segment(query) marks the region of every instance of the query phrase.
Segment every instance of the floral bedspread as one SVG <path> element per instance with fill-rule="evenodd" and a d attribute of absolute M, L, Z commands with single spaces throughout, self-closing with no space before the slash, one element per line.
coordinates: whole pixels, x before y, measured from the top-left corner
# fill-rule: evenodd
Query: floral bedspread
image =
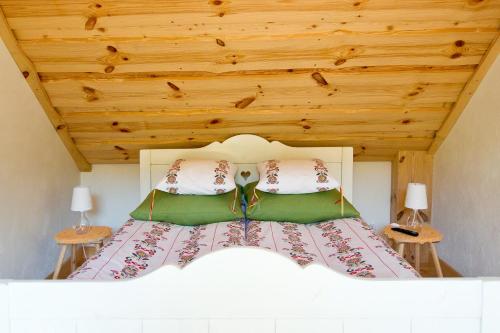
<path fill-rule="evenodd" d="M 250 221 L 245 229 L 244 223 L 238 221 L 218 223 L 193 227 L 188 227 L 165 223 L 130 220 L 122 226 L 99 252 L 88 260 L 68 278 L 75 280 L 106 280 L 134 278 L 150 272 L 163 265 L 174 265 L 183 266 L 204 255 L 222 248 L 238 246 L 254 246 L 269 249 L 288 257 L 303 266 L 313 263 L 320 263 L 340 272 L 353 276 L 368 278 L 415 278 L 420 275 L 376 234 L 359 219 L 348 218 L 306 225 L 291 223 Z"/>

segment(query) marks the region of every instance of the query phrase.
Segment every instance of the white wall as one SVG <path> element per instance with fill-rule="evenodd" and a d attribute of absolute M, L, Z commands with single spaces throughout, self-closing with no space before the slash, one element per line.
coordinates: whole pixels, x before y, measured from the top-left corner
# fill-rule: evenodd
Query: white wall
<path fill-rule="evenodd" d="M 391 175 L 391 162 L 354 162 L 353 191 L 353 204 L 360 212 L 365 221 L 379 231 L 390 222 Z"/>
<path fill-rule="evenodd" d="M 87 214 L 92 224 L 110 226 L 116 229 L 126 222 L 129 217 L 129 213 L 135 209 L 140 202 L 139 164 L 107 164 L 103 165 L 93 165 L 93 172 L 81 172 L 81 184 L 90 187 L 92 193 L 94 208 Z"/>
<path fill-rule="evenodd" d="M 0 39 L 0 122 L 2 126 L 0 133 L 0 216 L 0 278 L 43 278 L 52 272 L 57 258 L 58 250 L 52 238 L 55 233 L 64 227 L 72 225 L 78 220 L 78 216 L 69 210 L 72 187 L 79 183 L 79 172 L 22 75 Z"/>
<path fill-rule="evenodd" d="M 94 165 L 91 173 L 81 173 L 81 184 L 90 187 L 94 197 L 95 209 L 88 214 L 91 222 L 97 225 L 107 225 L 116 229 L 126 221 L 130 212 L 137 207 L 140 201 L 139 184 L 139 165 L 107 164 L 109 165 Z M 390 208 L 391 173 L 391 162 L 355 162 L 354 167 L 354 190 L 353 202 L 367 222 L 373 225 L 376 229 L 380 229 L 389 222 Z"/>
<path fill-rule="evenodd" d="M 465 276 L 473 276 L 500 275 L 500 192 L 500 58 L 498 58 L 483 81 L 459 120 L 435 156 L 434 162 L 433 211 L 433 224 L 444 233 L 445 238 L 438 248 L 440 256 Z"/>

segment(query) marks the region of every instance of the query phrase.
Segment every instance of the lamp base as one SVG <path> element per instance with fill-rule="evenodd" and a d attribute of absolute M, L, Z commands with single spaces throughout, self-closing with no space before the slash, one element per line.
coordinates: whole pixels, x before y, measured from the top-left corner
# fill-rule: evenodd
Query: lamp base
<path fill-rule="evenodd" d="M 89 232 L 91 228 L 90 226 L 84 226 L 78 225 L 73 227 L 77 235 L 78 234 L 85 234 Z"/>
<path fill-rule="evenodd" d="M 73 227 L 74 231 L 75 229 L 76 234 L 85 234 L 89 232 L 90 232 L 91 226 L 89 221 L 87 217 L 86 216 L 85 212 L 81 212 L 81 215 L 80 224 Z"/>
<path fill-rule="evenodd" d="M 408 219 L 407 224 L 411 229 L 416 231 L 419 232 L 421 231 L 424 220 L 421 215 L 419 210 L 414 208 L 413 213 Z"/>

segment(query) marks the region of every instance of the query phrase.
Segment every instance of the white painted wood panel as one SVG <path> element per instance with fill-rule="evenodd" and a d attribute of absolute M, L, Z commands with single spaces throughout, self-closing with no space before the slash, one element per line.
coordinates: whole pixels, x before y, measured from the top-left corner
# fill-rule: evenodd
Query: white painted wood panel
<path fill-rule="evenodd" d="M 108 319 L 91 319 L 79 320 L 77 323 L 77 333 L 109 333 L 113 332 L 126 333 L 142 333 L 142 321 L 138 320 L 118 319 Z M 135 304 L 131 303 L 129 305 L 132 311 Z"/>
<path fill-rule="evenodd" d="M 76 333 L 76 321 L 72 320 L 59 320 L 55 319 L 47 320 L 34 320 L 26 319 L 24 320 L 13 320 L 11 324 L 11 333 Z"/>
<path fill-rule="evenodd" d="M 344 320 L 344 333 L 411 333 L 411 320 L 409 316 L 406 318 L 394 318 L 390 316 L 390 309 L 386 309 L 386 314 L 385 318 L 373 318 L 367 319 L 361 318 L 352 319 L 352 318 Z M 411 312 L 411 309 L 407 309 L 408 312 Z"/>
<path fill-rule="evenodd" d="M 480 319 L 476 318 L 419 318 L 413 320 L 412 327 L 412 333 L 427 333 L 431 332 L 448 333 L 480 333 Z M 496 331 L 488 331 L 488 333 L 493 333 Z"/>
<path fill-rule="evenodd" d="M 165 266 L 143 277 L 132 280 L 115 282 L 57 281 L 15 281 L 10 283 L 10 315 L 12 319 L 39 318 L 94 319 L 104 314 L 110 318 L 147 319 L 176 318 L 270 318 L 323 318 L 356 316 L 371 318 L 386 317 L 389 308 L 392 316 L 407 318 L 409 309 L 418 309 L 417 316 L 458 318 L 465 317 L 478 319 L 481 315 L 481 281 L 472 279 L 384 280 L 367 280 L 351 278 L 320 265 L 311 265 L 303 269 L 290 260 L 276 253 L 256 248 L 232 248 L 215 252 L 199 259 L 181 270 L 173 266 Z M 107 295 L 95 302 L 95 295 Z M 54 295 L 58 296 L 58 301 L 50 302 Z M 227 262 L 231 262 L 231 269 L 227 269 Z"/>
<path fill-rule="evenodd" d="M 343 186 L 345 197 L 352 202 L 353 172 L 353 149 L 349 147 L 290 147 L 276 141 L 270 142 L 258 136 L 252 135 L 238 135 L 228 139 L 222 143 L 216 142 L 202 148 L 188 149 L 175 149 L 141 150 L 140 157 L 141 191 L 141 199 L 145 198 L 150 191 L 165 174 L 172 162 L 179 158 L 192 159 L 226 159 L 236 164 L 238 168 L 236 175 L 236 183 L 244 185 L 258 179 L 258 173 L 256 167 L 256 163 L 270 159 L 301 159 L 320 158 L 325 162 L 332 176 L 336 178 Z M 247 180 L 241 176 L 241 171 L 250 171 L 251 175 Z"/>
<path fill-rule="evenodd" d="M 343 333 L 343 323 L 342 319 L 278 319 L 276 322 L 276 333 Z"/>
<path fill-rule="evenodd" d="M 275 321 L 271 319 L 245 319 L 234 318 L 230 319 L 216 319 L 210 320 L 209 327 L 209 333 L 214 333 L 275 333 Z"/>
<path fill-rule="evenodd" d="M 10 317 L 9 314 L 9 286 L 6 282 L 0 281 L 0 332 L 8 332 L 9 328 L 10 320 L 9 322 Z"/>
<path fill-rule="evenodd" d="M 200 320 L 172 319 L 168 320 L 160 319 L 149 319 L 143 321 L 143 333 L 209 333 L 209 320 Z"/>
<path fill-rule="evenodd" d="M 483 306 L 482 329 L 482 333 L 496 332 L 500 332 L 500 280 L 497 278 L 489 278 L 485 280 L 483 288 Z"/>
<path fill-rule="evenodd" d="M 491 322 L 490 326 L 484 326 L 482 333 L 496 333 L 493 318 L 497 313 L 500 294 L 499 282 L 487 284 L 489 297 L 483 302 L 483 279 L 368 280 L 352 278 L 319 265 L 302 268 L 289 259 L 272 252 L 256 248 L 229 248 L 200 258 L 182 269 L 171 266 L 165 266 L 141 278 L 125 281 L 10 281 L 0 289 L 4 296 L 6 287 L 9 291 L 9 311 L 7 315 L 16 331 L 8 333 L 22 332 L 28 321 L 76 323 L 77 333 L 118 331 L 128 333 L 183 332 L 233 332 L 236 326 L 239 332 L 284 332 L 293 327 L 293 332 L 357 332 L 370 328 L 372 332 L 388 332 L 396 326 L 399 332 L 411 332 L 442 333 L 447 331 L 478 333 L 480 320 Z M 229 270 L 227 262 L 232 262 Z M 3 318 L 6 318 L 4 305 Z"/>

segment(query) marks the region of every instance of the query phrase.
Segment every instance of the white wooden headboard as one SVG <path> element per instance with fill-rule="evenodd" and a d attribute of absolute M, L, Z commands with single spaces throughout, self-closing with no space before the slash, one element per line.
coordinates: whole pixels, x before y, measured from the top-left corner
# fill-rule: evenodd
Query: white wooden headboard
<path fill-rule="evenodd" d="M 259 179 L 256 164 L 262 161 L 270 159 L 300 159 L 319 158 L 325 161 L 330 172 L 342 185 L 345 197 L 352 202 L 353 170 L 353 147 L 291 147 L 276 141 L 270 142 L 256 135 L 243 134 L 232 137 L 223 142 L 214 142 L 202 148 L 178 149 L 164 149 L 140 150 L 140 184 L 141 200 L 143 200 L 164 175 L 172 162 L 180 158 L 189 159 L 226 159 L 234 163 L 239 167 L 236 176 L 237 183 L 243 185 Z"/>

